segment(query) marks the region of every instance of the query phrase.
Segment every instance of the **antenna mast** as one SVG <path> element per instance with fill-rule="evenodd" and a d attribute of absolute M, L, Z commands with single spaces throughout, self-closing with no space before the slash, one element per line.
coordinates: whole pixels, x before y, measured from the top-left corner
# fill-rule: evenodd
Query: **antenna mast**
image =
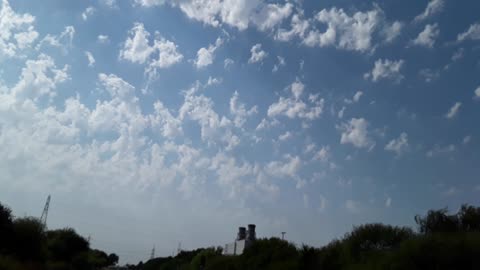
<path fill-rule="evenodd" d="M 40 219 L 42 225 L 43 225 L 45 229 L 47 225 L 47 220 L 49 207 L 50 203 L 51 197 L 52 196 L 48 195 L 46 203 Z"/>

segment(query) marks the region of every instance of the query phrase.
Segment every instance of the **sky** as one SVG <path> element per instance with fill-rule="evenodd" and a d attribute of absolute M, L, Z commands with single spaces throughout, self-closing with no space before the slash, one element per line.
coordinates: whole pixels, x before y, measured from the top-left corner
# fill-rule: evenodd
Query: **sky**
<path fill-rule="evenodd" d="M 337 0 L 312 1 L 208 0 L 124 0 L 46 1 L 0 0 L 0 201 L 12 208 L 16 216 L 40 216 L 48 194 L 52 196 L 47 225 L 50 229 L 72 227 L 91 240 L 91 247 L 119 254 L 121 263 L 146 261 L 153 246 L 158 257 L 172 255 L 180 245 L 184 249 L 223 245 L 234 240 L 238 227 L 256 223 L 258 237 L 279 237 L 284 230 L 287 240 L 319 247 L 351 230 L 354 225 L 373 222 L 415 227 L 414 215 L 445 207 L 455 211 L 463 203 L 479 205 L 480 191 L 480 2 L 472 0 L 371 1 Z"/>

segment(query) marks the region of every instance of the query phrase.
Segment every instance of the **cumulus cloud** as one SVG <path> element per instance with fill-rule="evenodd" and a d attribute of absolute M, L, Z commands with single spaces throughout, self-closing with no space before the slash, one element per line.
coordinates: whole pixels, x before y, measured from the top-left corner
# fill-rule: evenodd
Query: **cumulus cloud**
<path fill-rule="evenodd" d="M 261 10 L 257 13 L 253 14 L 252 21 L 257 27 L 260 31 L 264 31 L 269 30 L 273 28 L 289 17 L 293 10 L 293 5 L 290 3 L 286 3 L 285 5 L 275 4 L 270 3 L 263 6 Z"/>
<path fill-rule="evenodd" d="M 290 25 L 291 29 L 287 30 L 282 28 L 278 29 L 278 30 L 275 36 L 275 39 L 281 41 L 289 41 L 293 39 L 293 38 L 297 36 L 303 39 L 307 30 L 310 26 L 310 24 L 308 20 L 303 19 L 303 15 L 297 13 L 292 16 L 292 17 Z"/>
<path fill-rule="evenodd" d="M 157 73 L 157 69 L 167 68 L 183 60 L 183 55 L 177 51 L 178 47 L 175 43 L 164 38 L 156 39 L 153 40 L 153 45 L 150 45 L 149 39 L 150 33 L 145 29 L 143 24 L 139 23 L 135 23 L 131 30 L 129 30 L 128 36 L 119 54 L 119 58 L 135 63 L 142 64 L 148 64 L 144 72 L 151 77 L 155 77 Z M 158 55 L 156 58 L 153 56 Z"/>
<path fill-rule="evenodd" d="M 385 207 L 389 208 L 391 206 L 392 200 L 390 197 L 388 197 L 385 202 Z"/>
<path fill-rule="evenodd" d="M 401 74 L 401 70 L 405 62 L 404 60 L 398 60 L 398 61 L 386 59 L 379 59 L 375 62 L 374 67 L 371 72 L 364 74 L 364 79 L 371 79 L 374 83 L 382 79 L 389 79 L 393 80 L 397 82 L 401 81 L 405 77 Z"/>
<path fill-rule="evenodd" d="M 436 23 L 434 24 L 427 24 L 422 32 L 420 32 L 418 36 L 411 42 L 413 45 L 422 46 L 426 47 L 431 48 L 434 46 L 435 40 L 438 36 L 440 32 L 438 28 L 438 24 Z"/>
<path fill-rule="evenodd" d="M 367 148 L 372 149 L 375 145 L 374 141 L 369 137 L 368 126 L 368 122 L 363 118 L 352 118 L 351 120 L 341 125 L 339 128 L 342 132 L 340 140 L 341 144 L 351 144 L 358 148 Z"/>
<path fill-rule="evenodd" d="M 85 10 L 81 15 L 83 20 L 85 21 L 89 20 L 87 19 L 94 14 L 96 10 L 94 7 L 90 6 L 85 9 Z"/>
<path fill-rule="evenodd" d="M 203 0 L 199 1 L 195 0 L 180 1 L 174 0 L 134 0 L 135 4 L 146 7 L 158 6 L 168 4 L 174 7 L 178 7 L 188 18 L 195 20 L 214 27 L 219 27 L 223 25 L 227 25 L 241 30 L 245 30 L 251 25 L 255 26 L 261 31 L 266 31 L 272 29 L 292 14 L 293 6 L 290 2 L 283 5 L 278 3 L 264 3 L 258 0 L 239 0 L 233 1 Z"/>
<path fill-rule="evenodd" d="M 90 67 L 94 66 L 95 62 L 95 58 L 93 56 L 91 52 L 87 51 L 85 51 L 85 55 L 87 58 L 88 62 L 88 66 Z"/>
<path fill-rule="evenodd" d="M 236 90 L 230 100 L 230 112 L 234 118 L 233 117 L 233 122 L 236 127 L 240 128 L 244 125 L 248 118 L 249 117 L 257 113 L 258 112 L 257 107 L 258 106 L 253 106 L 253 107 L 247 110 L 245 104 L 239 102 L 239 95 L 237 91 Z"/>
<path fill-rule="evenodd" d="M 330 146 L 326 145 L 328 146 L 322 146 L 322 148 L 317 152 L 315 154 L 313 158 L 314 160 L 318 160 L 322 162 L 328 162 L 330 158 L 331 155 Z"/>
<path fill-rule="evenodd" d="M 28 13 L 22 14 L 16 13 L 11 7 L 7 0 L 2 0 L 0 12 L 0 56 L 14 57 L 19 55 L 20 52 L 24 49 L 30 48 L 39 35 L 34 28 L 35 17 Z"/>
<path fill-rule="evenodd" d="M 465 32 L 458 34 L 457 39 L 459 42 L 466 40 L 480 40 L 480 23 L 474 23 L 476 24 L 472 24 Z"/>
<path fill-rule="evenodd" d="M 361 97 L 364 93 L 361 91 L 357 91 L 352 98 L 353 99 L 344 99 L 344 102 L 348 104 L 356 103 L 359 102 L 359 101 Z"/>
<path fill-rule="evenodd" d="M 374 38 L 378 36 L 387 42 L 391 42 L 399 35 L 402 28 L 402 23 L 396 22 L 390 24 L 386 22 L 383 11 L 377 7 L 369 11 L 363 12 L 359 11 L 351 15 L 347 14 L 343 9 L 334 7 L 329 10 L 325 8 L 316 14 L 312 23 L 302 22 L 298 17 L 294 26 L 292 21 L 292 32 L 280 31 L 277 37 L 281 40 L 288 40 L 296 34 L 302 38 L 303 43 L 309 46 L 314 46 L 325 47 L 332 46 L 341 49 L 363 52 L 369 51 L 375 48 L 374 42 Z M 322 32 L 312 26 L 313 21 L 327 26 L 326 30 Z M 306 28 L 310 28 L 307 33 Z"/>
<path fill-rule="evenodd" d="M 384 25 L 383 34 L 385 37 L 385 42 L 390 43 L 396 39 L 400 34 L 404 26 L 404 24 L 398 21 L 396 21 L 389 25 L 389 24 Z"/>
<path fill-rule="evenodd" d="M 449 110 L 445 116 L 448 119 L 452 119 L 456 117 L 458 115 L 460 107 L 461 107 L 462 103 L 460 102 L 456 102 Z"/>
<path fill-rule="evenodd" d="M 385 150 L 394 152 L 399 156 L 405 152 L 408 149 L 409 145 L 408 141 L 408 137 L 407 133 L 403 132 L 402 132 L 398 138 L 394 139 L 393 139 L 385 146 Z"/>
<path fill-rule="evenodd" d="M 423 13 L 416 16 L 414 20 L 415 22 L 419 22 L 431 17 L 439 13 L 443 10 L 445 4 L 444 0 L 431 0 L 428 4 L 426 8 Z"/>
<path fill-rule="evenodd" d="M 223 41 L 222 39 L 218 38 L 215 43 L 215 45 L 211 44 L 208 48 L 200 48 L 197 53 L 197 58 L 194 62 L 194 66 L 195 65 L 197 69 L 203 68 L 207 66 L 212 64 L 214 59 L 214 54 L 217 49 L 222 45 Z"/>
<path fill-rule="evenodd" d="M 262 62 L 268 55 L 268 53 L 266 51 L 262 50 L 262 45 L 260 44 L 256 44 L 251 48 L 250 53 L 251 51 L 251 57 L 249 58 L 248 63 L 253 64 L 253 63 Z"/>
<path fill-rule="evenodd" d="M 280 97 L 278 101 L 270 105 L 268 109 L 267 114 L 269 117 L 273 117 L 281 115 L 287 116 L 289 118 L 293 119 L 297 118 L 309 120 L 313 120 L 319 118 L 323 111 L 324 103 L 324 99 L 320 99 L 317 95 L 308 95 L 308 101 L 304 101 L 302 100 L 304 88 L 304 84 L 300 81 L 296 81 L 290 85 L 289 89 L 291 93 L 291 97 Z"/>

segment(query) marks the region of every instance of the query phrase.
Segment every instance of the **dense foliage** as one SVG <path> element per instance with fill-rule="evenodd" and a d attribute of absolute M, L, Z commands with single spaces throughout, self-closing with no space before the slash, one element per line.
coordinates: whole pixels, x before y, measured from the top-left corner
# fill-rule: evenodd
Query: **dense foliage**
<path fill-rule="evenodd" d="M 7 270 L 88 270 L 101 269 L 118 263 L 118 256 L 114 254 L 109 255 L 102 251 L 90 249 L 88 241 L 84 238 L 76 233 L 74 229 L 68 228 L 48 231 L 37 218 L 31 217 L 14 218 L 10 209 L 0 203 L 0 270 Z"/>
<path fill-rule="evenodd" d="M 130 268 L 141 270 L 173 269 L 194 270 L 200 269 L 209 270 L 302 270 L 318 269 L 323 270 L 361 270 L 366 269 L 381 270 L 420 269 L 424 270 L 463 269 L 480 269 L 480 212 L 480 208 L 467 205 L 463 205 L 457 214 L 449 214 L 447 209 L 431 210 L 424 216 L 415 216 L 418 227 L 418 234 L 408 227 L 398 227 L 376 223 L 363 225 L 356 227 L 340 239 L 336 240 L 321 248 L 315 248 L 304 245 L 297 247 L 291 243 L 276 238 L 264 239 L 259 239 L 240 256 L 222 256 L 219 248 L 200 249 L 189 252 L 190 256 L 185 256 L 184 251 L 175 257 L 157 258 Z"/>

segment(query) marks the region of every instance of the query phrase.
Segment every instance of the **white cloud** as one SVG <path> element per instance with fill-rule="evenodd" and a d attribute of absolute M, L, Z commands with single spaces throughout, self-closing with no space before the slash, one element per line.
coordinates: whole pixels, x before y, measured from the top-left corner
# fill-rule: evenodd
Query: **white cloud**
<path fill-rule="evenodd" d="M 133 63 L 143 64 L 148 63 L 145 72 L 151 78 L 156 77 L 157 69 L 167 68 L 182 61 L 183 55 L 177 51 L 178 46 L 174 42 L 161 38 L 159 39 L 155 38 L 152 45 L 149 44 L 150 33 L 146 31 L 143 24 L 139 23 L 134 23 L 134 25 L 127 35 L 129 35 L 124 43 L 124 45 L 119 54 L 120 59 L 128 60 Z M 159 54 L 156 59 L 152 56 Z"/>
<path fill-rule="evenodd" d="M 280 97 L 278 102 L 271 104 L 268 109 L 267 113 L 269 117 L 274 117 L 280 115 L 284 115 L 292 119 L 299 118 L 305 119 L 312 120 L 316 119 L 320 117 L 323 111 L 324 103 L 324 99 L 319 99 L 317 95 L 310 95 L 308 98 L 308 103 L 306 103 L 301 99 L 304 89 L 304 84 L 297 80 L 289 86 L 292 96 L 290 97 Z"/>
<path fill-rule="evenodd" d="M 197 58 L 194 62 L 194 66 L 195 65 L 197 69 L 203 68 L 207 66 L 212 64 L 214 59 L 214 53 L 223 42 L 219 37 L 216 41 L 215 45 L 211 44 L 208 48 L 200 48 L 197 53 Z"/>
<path fill-rule="evenodd" d="M 478 98 L 480 98 L 480 85 L 479 88 L 478 86 L 474 92 L 475 96 L 473 97 Z"/>
<path fill-rule="evenodd" d="M 103 35 L 101 34 L 97 36 L 97 42 L 101 44 L 107 44 L 111 41 L 110 40 L 108 35 Z"/>
<path fill-rule="evenodd" d="M 273 73 L 277 72 L 281 66 L 282 67 L 286 65 L 286 63 L 285 58 L 280 56 L 277 56 L 278 61 L 279 62 L 275 64 L 272 70 Z"/>
<path fill-rule="evenodd" d="M 391 207 L 392 200 L 389 196 L 386 200 L 385 205 L 385 207 L 389 208 L 390 207 Z"/>
<path fill-rule="evenodd" d="M 472 138 L 470 135 L 468 135 L 464 137 L 462 142 L 464 145 L 469 144 Z"/>
<path fill-rule="evenodd" d="M 90 6 L 86 8 L 84 12 L 83 12 L 81 16 L 84 21 L 88 20 L 88 18 L 94 14 L 96 10 L 94 7 Z"/>
<path fill-rule="evenodd" d="M 438 24 L 436 23 L 434 24 L 427 24 L 422 32 L 419 33 L 419 34 L 412 42 L 413 45 L 422 46 L 426 47 L 431 48 L 434 46 L 435 40 L 438 36 L 440 32 L 438 28 Z"/>
<path fill-rule="evenodd" d="M 427 151 L 426 156 L 430 158 L 438 155 L 450 153 L 456 151 L 456 146 L 452 144 L 445 146 L 435 145 L 431 150 Z"/>
<path fill-rule="evenodd" d="M 340 49 L 350 50 L 364 52 L 374 49 L 373 40 L 375 35 L 378 31 L 381 36 L 382 34 L 387 42 L 391 42 L 394 38 L 398 36 L 402 28 L 402 24 L 398 22 L 388 25 L 385 21 L 383 11 L 377 7 L 369 11 L 363 12 L 359 11 L 350 16 L 343 9 L 334 7 L 329 10 L 324 9 L 315 15 L 315 20 L 323 24 L 327 24 L 327 29 L 323 33 L 316 29 L 312 29 L 303 38 L 303 43 L 309 46 L 318 46 L 322 47 L 333 46 Z"/>
<path fill-rule="evenodd" d="M 170 67 L 182 61 L 184 56 L 177 50 L 178 46 L 173 42 L 162 38 L 159 40 L 155 40 L 154 47 L 158 53 L 158 59 L 152 59 L 147 68 L 146 71 L 151 77 L 156 77 L 157 68 L 163 69 Z"/>
<path fill-rule="evenodd" d="M 452 61 L 457 61 L 463 58 L 464 54 L 464 48 L 460 48 L 458 49 L 454 52 L 454 53 L 451 58 Z"/>
<path fill-rule="evenodd" d="M 178 136 L 183 134 L 182 123 L 180 120 L 173 116 L 171 112 L 166 108 L 162 102 L 158 100 L 154 104 L 154 109 L 155 113 L 150 116 L 150 121 L 152 126 L 154 130 L 159 130 L 163 136 L 172 139 Z"/>
<path fill-rule="evenodd" d="M 293 135 L 292 134 L 290 131 L 288 131 L 283 134 L 279 135 L 278 140 L 281 141 L 285 141 L 291 138 L 292 138 Z"/>
<path fill-rule="evenodd" d="M 239 103 L 238 98 L 239 100 L 239 95 L 237 91 L 236 90 L 230 100 L 230 112 L 233 116 L 234 118 L 233 122 L 236 127 L 240 128 L 244 125 L 247 120 L 247 118 L 257 113 L 257 106 L 253 106 L 253 107 L 247 110 L 245 104 L 241 103 Z"/>
<path fill-rule="evenodd" d="M 344 105 L 341 110 L 339 110 L 337 115 L 338 117 L 338 118 L 342 119 L 344 115 L 346 108 Z"/>
<path fill-rule="evenodd" d="M 257 27 L 260 31 L 264 31 L 269 30 L 273 28 L 284 20 L 289 17 L 293 10 L 293 6 L 290 2 L 282 6 L 279 4 L 270 4 L 263 5 L 263 8 L 257 13 L 252 16 L 252 21 Z"/>
<path fill-rule="evenodd" d="M 404 132 L 403 131 L 397 139 L 393 139 L 385 146 L 385 150 L 394 152 L 399 156 L 405 152 L 408 149 L 409 145 L 408 141 L 408 137 L 407 133 Z"/>
<path fill-rule="evenodd" d="M 371 72 L 365 74 L 364 77 L 366 79 L 371 79 L 374 83 L 382 79 L 391 79 L 398 82 L 404 78 L 401 73 L 401 69 L 404 64 L 404 60 L 393 61 L 388 59 L 378 59 L 375 63 L 373 68 Z"/>
<path fill-rule="evenodd" d="M 480 23 L 474 23 L 476 24 L 472 24 L 465 32 L 461 33 L 457 36 L 457 41 L 472 40 L 480 40 Z"/>
<path fill-rule="evenodd" d="M 315 154 L 313 158 L 314 160 L 318 160 L 322 162 L 328 162 L 330 158 L 331 155 L 330 150 L 330 146 L 326 145 L 328 146 L 322 146 L 322 148 Z"/>
<path fill-rule="evenodd" d="M 105 5 L 110 8 L 113 8 L 117 7 L 117 3 L 116 0 L 100 0 L 100 2 L 104 5 Z"/>
<path fill-rule="evenodd" d="M 443 10 L 444 6 L 444 0 L 431 0 L 428 4 L 424 12 L 421 14 L 415 17 L 414 21 L 417 22 L 418 22 L 422 21 L 439 13 Z"/>
<path fill-rule="evenodd" d="M 268 55 L 268 53 L 261 49 L 262 45 L 261 44 L 257 44 L 253 46 L 250 51 L 251 51 L 251 56 L 248 61 L 248 63 L 253 64 L 253 63 L 262 62 Z"/>
<path fill-rule="evenodd" d="M 73 45 L 73 40 L 75 33 L 75 28 L 72 26 L 66 26 L 63 32 L 62 32 L 57 36 L 49 34 L 42 39 L 37 45 L 36 48 L 38 50 L 45 44 L 54 47 L 60 48 L 65 54 Z"/>
<path fill-rule="evenodd" d="M 44 96 L 53 97 L 56 95 L 55 89 L 57 85 L 69 79 L 68 73 L 67 72 L 69 67 L 65 65 L 63 69 L 57 69 L 57 68 L 52 58 L 44 54 L 40 54 L 36 60 L 26 60 L 26 66 L 22 70 L 19 82 L 11 90 L 13 97 L 17 100 L 31 99 L 35 101 Z"/>
<path fill-rule="evenodd" d="M 95 62 L 95 58 L 93 56 L 91 52 L 87 51 L 85 51 L 85 54 L 87 58 L 88 62 L 88 66 L 90 67 L 94 66 Z"/>
<path fill-rule="evenodd" d="M 273 28 L 281 23 L 285 19 L 289 17 L 293 10 L 293 6 L 290 2 L 283 5 L 279 4 L 267 3 L 257 0 L 227 0 L 223 1 L 217 0 L 188 0 L 184 1 L 170 0 L 135 0 L 136 4 L 146 7 L 159 6 L 159 5 L 168 4 L 174 7 L 178 7 L 188 18 L 195 20 L 214 27 L 219 27 L 223 25 L 227 25 L 242 30 L 247 29 L 250 25 L 254 25 L 261 31 L 266 31 Z"/>
<path fill-rule="evenodd" d="M 372 139 L 368 135 L 368 122 L 363 118 L 352 118 L 349 122 L 342 124 L 339 128 L 342 132 L 341 137 L 341 141 L 340 139 L 341 144 L 345 144 L 349 143 L 353 145 L 358 148 L 369 148 L 369 149 L 373 148 L 375 144 Z"/>
<path fill-rule="evenodd" d="M 359 202 L 358 202 L 351 200 L 346 200 L 345 204 L 345 208 L 351 212 L 354 213 L 358 212 L 359 210 L 360 205 Z"/>
<path fill-rule="evenodd" d="M 462 104 L 461 102 L 456 102 L 449 110 L 445 116 L 448 119 L 452 119 L 456 117 L 459 112 L 459 110 Z"/>
<path fill-rule="evenodd" d="M 207 85 L 206 83 L 207 86 L 217 85 L 221 84 L 223 80 L 221 79 L 223 78 L 212 77 L 210 75 L 207 81 Z"/>
<path fill-rule="evenodd" d="M 7 0 L 2 0 L 2 5 L 0 11 L 0 56 L 5 55 L 3 56 L 11 57 L 20 56 L 19 53 L 24 49 L 30 48 L 33 43 L 38 37 L 38 32 L 36 32 L 34 27 L 35 17 L 28 13 L 22 14 L 15 13 Z"/>
<path fill-rule="evenodd" d="M 319 212 L 323 212 L 326 209 L 327 205 L 327 200 L 323 195 L 319 195 L 319 201 L 320 199 L 319 205 L 319 209 L 318 207 Z"/>
<path fill-rule="evenodd" d="M 302 163 L 301 159 L 297 156 L 286 156 L 284 160 L 285 161 L 272 161 L 268 163 L 265 169 L 268 174 L 274 176 L 283 178 L 284 177 L 297 178 L 296 176 L 302 165 Z"/>
<path fill-rule="evenodd" d="M 133 27 L 129 32 L 129 36 L 125 42 L 123 48 L 120 52 L 119 57 L 128 61 L 141 64 L 145 63 L 154 52 L 156 47 L 149 45 L 149 40 L 150 32 L 146 31 L 143 24 L 139 23 L 135 23 Z"/>
<path fill-rule="evenodd" d="M 353 99 L 344 99 L 344 102 L 348 104 L 356 103 L 360 100 L 361 96 L 363 96 L 364 93 L 361 91 L 357 91 L 352 98 Z"/>
<path fill-rule="evenodd" d="M 385 42 L 389 43 L 395 40 L 400 34 L 404 26 L 404 24 L 398 21 L 396 21 L 391 24 L 391 25 L 386 24 L 383 30 L 383 33 L 385 37 Z"/>
<path fill-rule="evenodd" d="M 275 36 L 275 39 L 281 41 L 288 41 L 292 40 L 295 36 L 299 36 L 300 38 L 304 38 L 306 32 L 310 25 L 308 20 L 304 20 L 301 15 L 302 14 L 295 14 L 292 16 L 291 23 L 291 28 L 290 30 L 282 29 L 282 28 L 278 30 Z"/>
<path fill-rule="evenodd" d="M 234 60 L 230 59 L 231 58 L 226 58 L 224 61 L 224 68 L 227 69 L 228 69 L 234 64 Z"/>
<path fill-rule="evenodd" d="M 419 75 L 423 77 L 424 77 L 425 81 L 429 83 L 435 80 L 440 76 L 440 72 L 439 71 L 435 71 L 427 68 L 428 69 L 423 69 L 419 71 Z"/>

